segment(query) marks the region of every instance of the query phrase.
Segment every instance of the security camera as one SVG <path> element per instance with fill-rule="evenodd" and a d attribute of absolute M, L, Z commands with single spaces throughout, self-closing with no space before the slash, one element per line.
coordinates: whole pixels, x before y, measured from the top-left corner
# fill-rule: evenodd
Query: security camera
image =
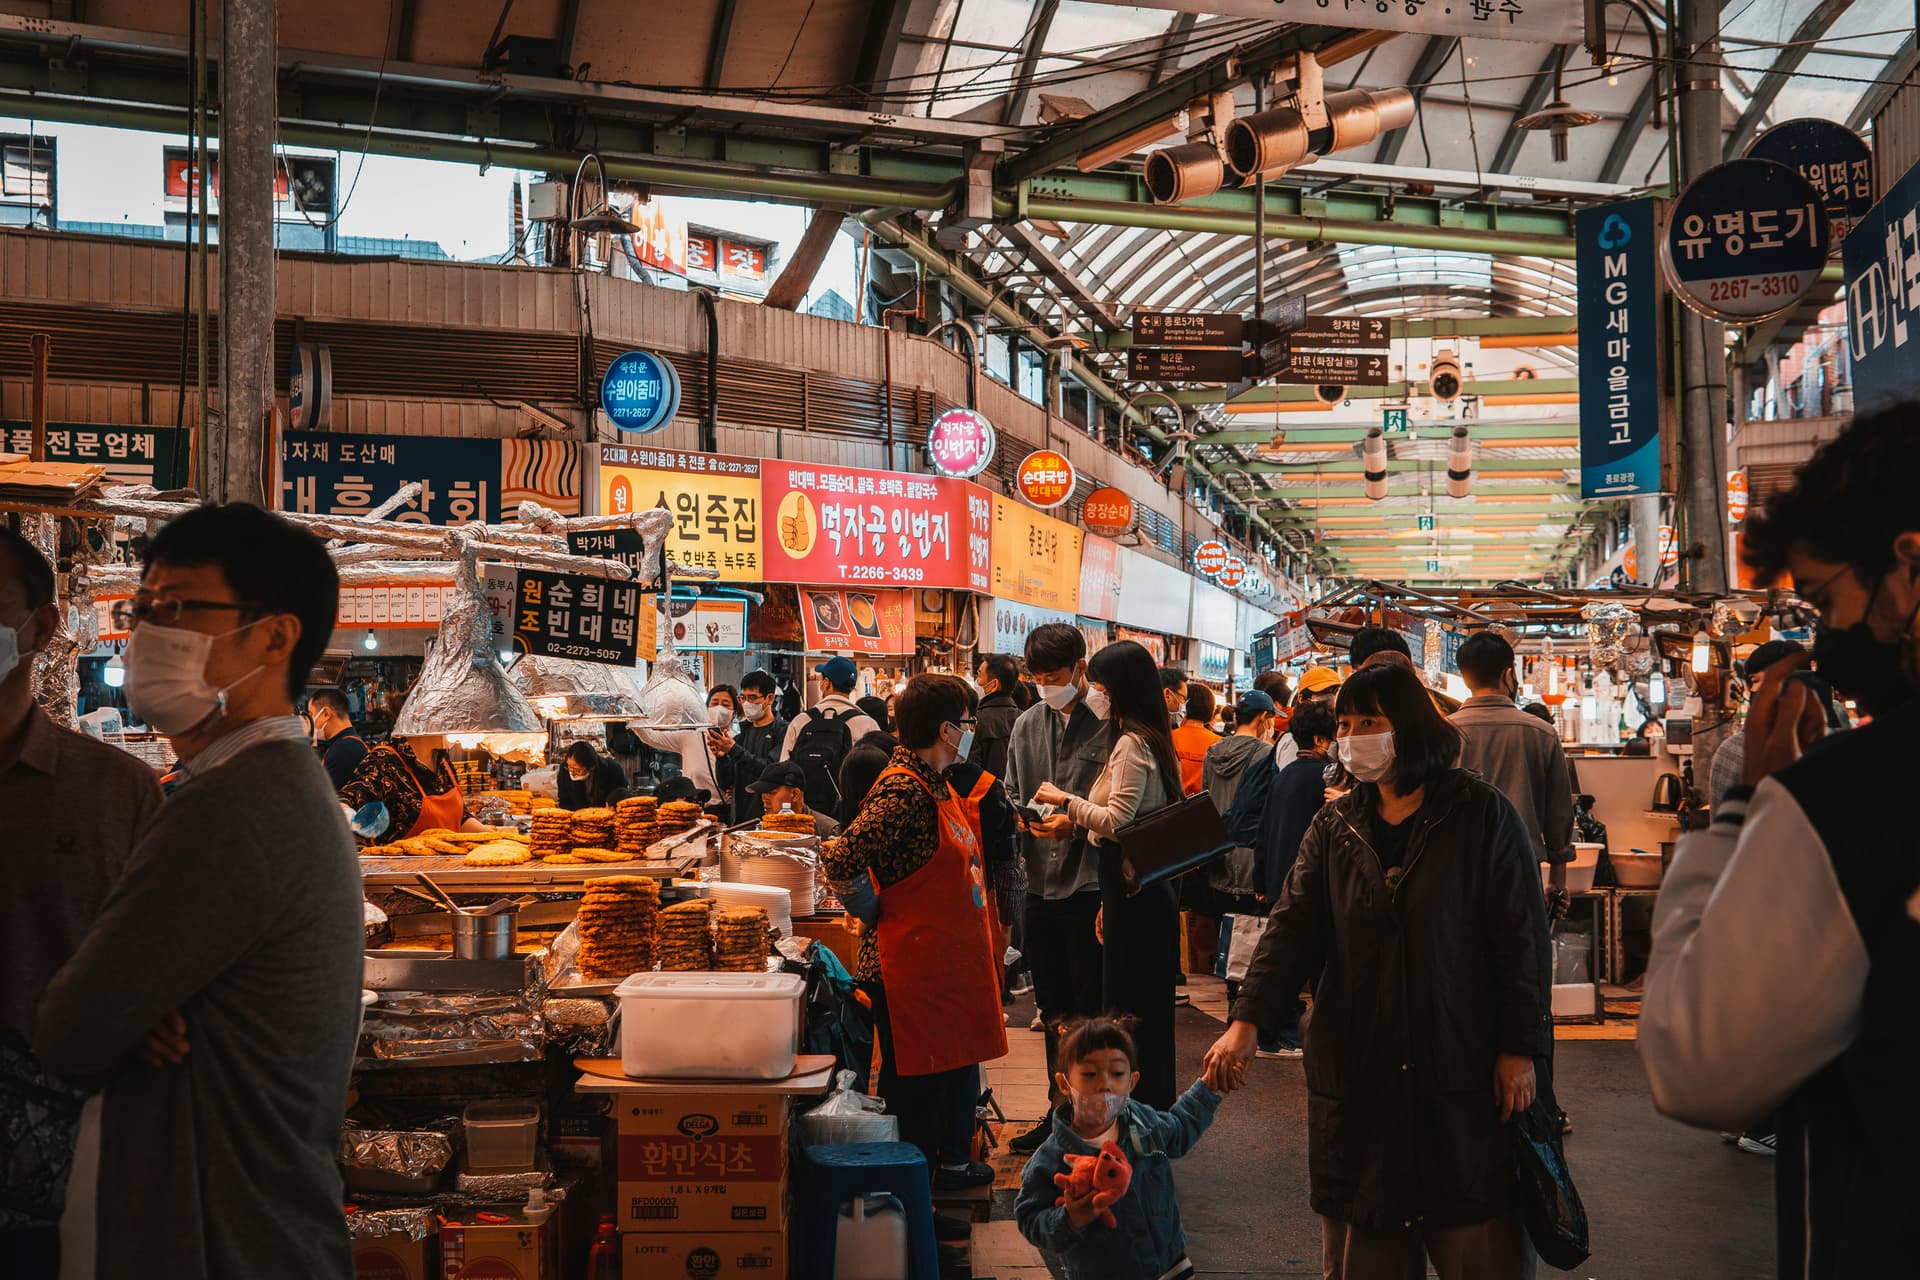
<path fill-rule="evenodd" d="M 1326 384 L 1315 387 L 1315 394 L 1321 403 L 1330 407 L 1337 405 L 1345 399 L 1348 390 L 1345 386 L 1337 384 Z"/>
<path fill-rule="evenodd" d="M 1429 395 L 1441 404 L 1449 404 L 1458 399 L 1463 389 L 1462 366 L 1457 355 L 1449 351 L 1439 353 L 1434 357 L 1429 378 Z"/>

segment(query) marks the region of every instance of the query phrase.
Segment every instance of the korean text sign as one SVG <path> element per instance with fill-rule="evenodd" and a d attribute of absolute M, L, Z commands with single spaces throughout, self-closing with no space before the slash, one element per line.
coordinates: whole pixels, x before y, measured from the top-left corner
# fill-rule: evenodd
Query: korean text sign
<path fill-rule="evenodd" d="M 763 582 L 761 463 L 760 459 L 632 446 L 601 446 L 598 486 L 598 514 L 621 514 L 656 508 L 668 510 L 676 520 L 665 545 L 675 564 L 717 570 L 720 581 Z"/>
<path fill-rule="evenodd" d="M 1797 171 L 1769 160 L 1741 159 L 1718 166 L 1697 177 L 1675 201 L 1661 249 L 1662 266 L 1675 293 L 1692 310 L 1727 323 L 1754 323 L 1791 309 L 1817 281 L 1829 254 L 1829 219 L 1821 196 Z"/>
<path fill-rule="evenodd" d="M 522 569 L 517 571 L 513 617 L 514 648 L 523 653 L 632 667 L 638 658 L 642 593 L 637 585 L 596 578 Z"/>
<path fill-rule="evenodd" d="M 912 592 L 900 589 L 849 590 L 851 589 L 802 589 L 799 593 L 806 648 L 810 652 L 849 652 L 877 656 L 910 654 L 914 649 Z"/>
<path fill-rule="evenodd" d="M 994 596 L 1068 613 L 1078 612 L 1079 604 L 1083 532 L 1078 527 L 1053 518 L 1008 498 L 994 494 L 992 501 L 993 512 L 991 592 Z"/>
<path fill-rule="evenodd" d="M 1920 392 L 1920 362 L 1913 357 L 1920 348 L 1920 165 L 1897 181 L 1845 239 L 1843 257 L 1856 412 L 1869 412 Z"/>
<path fill-rule="evenodd" d="M 46 461 L 106 466 L 110 482 L 153 484 L 163 489 L 187 482 L 184 466 L 177 478 L 173 473 L 178 433 L 173 426 L 137 426 L 49 422 L 46 427 Z M 11 419 L 0 423 L 0 452 L 29 453 L 31 446 L 31 423 Z"/>
<path fill-rule="evenodd" d="M 1580 430 L 1582 496 L 1590 499 L 1656 493 L 1661 486 L 1660 447 L 1662 405 L 1659 277 L 1656 263 L 1657 209 L 1655 199 L 1643 198 L 1578 211 L 1575 218 L 1578 290 Z"/>
<path fill-rule="evenodd" d="M 765 581 L 822 584 L 869 584 L 988 591 L 993 507 L 989 493 L 962 480 L 768 459 L 762 462 L 763 559 Z"/>
<path fill-rule="evenodd" d="M 581 445 L 570 441 L 407 436 L 293 431 L 283 433 L 280 454 L 280 506 L 282 510 L 347 517 L 365 515 L 409 482 L 421 482 L 422 493 L 389 516 L 394 520 L 435 525 L 456 525 L 476 521 L 498 522 L 525 500 L 534 500 L 571 516 L 580 512 Z"/>

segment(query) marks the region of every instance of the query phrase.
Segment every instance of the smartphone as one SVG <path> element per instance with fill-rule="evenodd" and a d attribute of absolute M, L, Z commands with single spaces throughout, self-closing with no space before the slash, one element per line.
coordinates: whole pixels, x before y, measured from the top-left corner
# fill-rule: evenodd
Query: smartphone
<path fill-rule="evenodd" d="M 1831 684 L 1818 674 L 1803 668 L 1790 673 L 1787 680 L 1805 685 L 1821 706 L 1829 728 L 1845 727 L 1845 719 L 1840 711 L 1836 693 Z"/>
<path fill-rule="evenodd" d="M 1020 807 L 1020 813 L 1033 823 L 1041 823 L 1047 821 L 1056 811 L 1054 806 L 1029 801 Z"/>

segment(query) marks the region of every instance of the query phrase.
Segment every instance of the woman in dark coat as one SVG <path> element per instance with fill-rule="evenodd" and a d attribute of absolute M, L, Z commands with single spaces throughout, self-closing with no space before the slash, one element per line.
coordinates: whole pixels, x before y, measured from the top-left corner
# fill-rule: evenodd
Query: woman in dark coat
<path fill-rule="evenodd" d="M 591 744 L 585 741 L 576 741 L 568 750 L 558 773 L 558 806 L 567 810 L 608 806 L 617 792 L 627 787 L 624 771 L 616 760 L 600 756 Z"/>
<path fill-rule="evenodd" d="M 1337 701 L 1339 755 L 1358 783 L 1314 818 L 1232 1011 L 1233 1022 L 1207 1055 L 1207 1076 L 1217 1089 L 1237 1087 L 1254 1055 L 1258 1027 L 1273 1026 L 1309 977 L 1319 974 L 1314 1004 L 1304 1023 L 1311 1203 L 1323 1220 L 1324 1273 L 1333 1280 L 1402 1280 L 1424 1249 L 1442 1280 L 1517 1280 L 1531 1274 L 1531 1254 L 1519 1216 L 1506 1119 L 1531 1105 L 1537 1089 L 1535 1062 L 1551 1055 L 1550 972 L 1545 913 L 1535 859 L 1517 814 L 1501 792 L 1455 767 L 1459 739 L 1411 670 L 1386 664 L 1357 672 Z"/>

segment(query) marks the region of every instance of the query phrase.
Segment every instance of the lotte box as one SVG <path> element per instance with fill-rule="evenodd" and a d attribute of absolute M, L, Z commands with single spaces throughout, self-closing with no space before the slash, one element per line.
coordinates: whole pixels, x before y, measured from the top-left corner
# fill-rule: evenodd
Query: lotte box
<path fill-rule="evenodd" d="M 784 1280 L 787 1275 L 787 1246 L 783 1232 L 716 1232 L 628 1233 L 623 1235 L 623 1280 Z"/>
<path fill-rule="evenodd" d="M 787 1098 L 761 1093 L 691 1095 L 652 1093 L 616 1100 L 613 1107 L 617 1125 L 617 1215 L 622 1232 L 776 1232 L 784 1226 L 789 1104 Z"/>
<path fill-rule="evenodd" d="M 504 1207 L 498 1209 L 450 1213 L 440 1221 L 440 1280 L 560 1280 L 564 1272 L 558 1223 L 548 1209 L 531 1216 L 519 1209 Z"/>
<path fill-rule="evenodd" d="M 431 1238 L 415 1240 L 403 1231 L 385 1235 L 357 1238 L 353 1244 L 354 1280 L 434 1280 L 435 1272 L 431 1264 L 430 1253 L 433 1242 Z"/>

